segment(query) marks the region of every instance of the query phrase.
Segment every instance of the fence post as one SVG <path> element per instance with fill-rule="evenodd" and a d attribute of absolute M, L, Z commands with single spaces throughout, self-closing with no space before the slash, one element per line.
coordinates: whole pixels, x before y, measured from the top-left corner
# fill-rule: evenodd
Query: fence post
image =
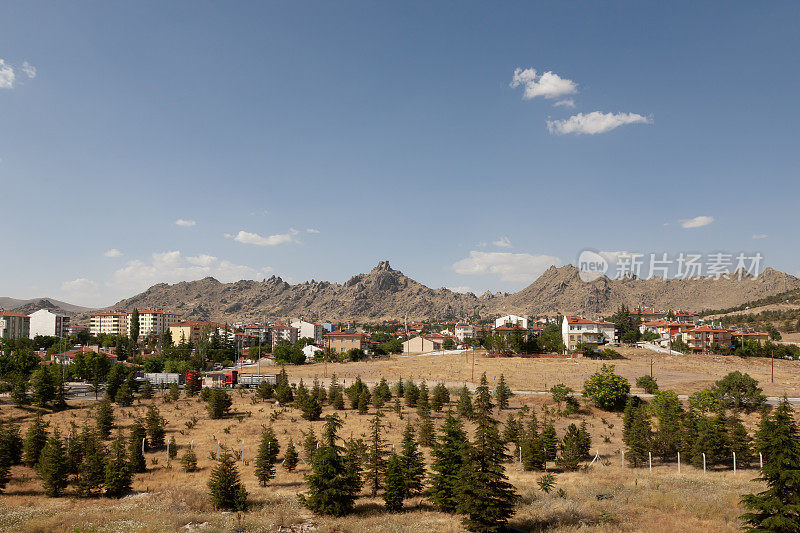
<path fill-rule="evenodd" d="M 218 439 L 218 444 L 217 448 L 216 459 L 219 460 L 220 446 L 220 442 Z"/>
<path fill-rule="evenodd" d="M 521 445 L 519 448 L 519 460 L 520 466 L 522 463 L 522 456 Z"/>
<path fill-rule="evenodd" d="M 144 438 L 143 437 L 141 446 L 142 452 L 143 456 L 145 452 L 145 446 L 146 438 Z"/>
<path fill-rule="evenodd" d="M 194 443 L 193 439 L 190 443 L 190 450 L 194 451 L 193 450 L 193 441 Z"/>
<path fill-rule="evenodd" d="M 624 450 L 625 449 L 621 450 L 621 465 L 623 469 L 625 465 L 625 454 Z"/>
<path fill-rule="evenodd" d="M 649 466 L 649 471 L 652 472 L 652 456 L 651 452 L 648 452 Z"/>
<path fill-rule="evenodd" d="M 734 476 L 736 473 L 736 455 L 734 451 L 733 453 L 733 468 Z"/>
<path fill-rule="evenodd" d="M 703 469 L 704 475 L 706 472 L 706 457 L 705 453 L 702 453 L 703 463 Z"/>
<path fill-rule="evenodd" d="M 759 457 L 760 469 L 763 469 L 763 459 L 762 454 L 763 453 L 759 452 Z"/>
<path fill-rule="evenodd" d="M 241 457 L 242 462 L 244 465 L 244 439 L 242 439 Z"/>
<path fill-rule="evenodd" d="M 681 471 L 681 467 L 680 452 L 677 452 L 678 466 L 678 472 L 680 475 Z"/>

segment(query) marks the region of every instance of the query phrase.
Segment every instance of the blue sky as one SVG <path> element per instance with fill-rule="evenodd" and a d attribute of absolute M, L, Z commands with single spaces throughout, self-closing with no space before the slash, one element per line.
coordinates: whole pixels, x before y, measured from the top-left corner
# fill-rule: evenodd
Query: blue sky
<path fill-rule="evenodd" d="M 761 252 L 767 265 L 796 274 L 800 267 L 793 217 L 800 191 L 797 157 L 799 5 L 795 2 L 744 3 L 582 2 L 501 3 L 437 2 L 216 2 L 3 2 L 0 7 L 0 242 L 3 252 L 0 295 L 26 298 L 47 295 L 86 305 L 108 305 L 158 282 L 213 276 L 224 281 L 278 275 L 293 283 L 309 279 L 341 281 L 384 260 L 427 285 L 511 291 L 524 287 L 550 264 L 574 263 L 581 250 L 661 252 Z"/>

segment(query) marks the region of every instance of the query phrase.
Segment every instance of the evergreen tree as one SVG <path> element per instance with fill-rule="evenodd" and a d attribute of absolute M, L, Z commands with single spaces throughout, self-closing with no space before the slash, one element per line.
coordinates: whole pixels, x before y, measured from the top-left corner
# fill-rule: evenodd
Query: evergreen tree
<path fill-rule="evenodd" d="M 322 406 L 317 395 L 309 394 L 304 399 L 301 407 L 303 418 L 310 421 L 319 420 L 322 410 Z"/>
<path fill-rule="evenodd" d="M 301 408 L 306 400 L 310 394 L 308 390 L 304 384 L 302 377 L 298 384 L 294 393 L 294 403 L 296 407 Z"/>
<path fill-rule="evenodd" d="M 133 343 L 137 345 L 140 333 L 140 327 L 139 314 L 138 309 L 134 308 L 133 312 L 131 313 L 130 324 L 130 337 Z"/>
<path fill-rule="evenodd" d="M 752 440 L 749 435 L 737 412 L 735 410 L 727 420 L 727 433 L 730 451 L 736 454 L 737 468 L 749 467 L 754 459 L 752 445 Z"/>
<path fill-rule="evenodd" d="M 112 444 L 110 455 L 105 467 L 105 480 L 106 496 L 118 498 L 122 497 L 130 491 L 132 479 L 132 473 L 125 449 L 125 441 L 121 429 Z"/>
<path fill-rule="evenodd" d="M 522 426 L 522 421 L 516 418 L 513 413 L 509 413 L 503 429 L 502 439 L 505 444 L 515 444 L 515 449 L 512 458 L 512 460 L 520 455 L 520 446 L 524 430 Z"/>
<path fill-rule="evenodd" d="M 24 443 L 24 461 L 27 466 L 34 467 L 38 465 L 40 460 L 40 455 L 48 440 L 47 429 L 47 425 L 42 419 L 39 413 L 29 427 L 26 433 Z"/>
<path fill-rule="evenodd" d="M 376 385 L 376 390 L 377 394 L 384 403 L 392 399 L 392 394 L 390 388 L 386 379 L 382 377 L 378 385 Z"/>
<path fill-rule="evenodd" d="M 351 409 L 358 409 L 362 396 L 362 392 L 366 391 L 367 395 L 369 395 L 369 391 L 362 381 L 360 375 L 359 375 L 351 386 L 346 389 L 346 393 L 348 397 Z M 369 400 L 369 396 L 367 396 L 367 403 Z"/>
<path fill-rule="evenodd" d="M 370 399 L 370 394 L 368 389 L 365 385 L 359 394 L 357 407 L 359 414 L 366 414 L 368 411 Z"/>
<path fill-rule="evenodd" d="M 581 458 L 587 458 L 590 453 L 591 443 L 591 437 L 588 431 L 587 426 L 585 421 L 583 421 L 580 426 L 578 430 L 578 449 Z"/>
<path fill-rule="evenodd" d="M 523 432 L 520 445 L 523 467 L 525 471 L 538 470 L 544 470 L 545 466 L 545 457 L 541 439 L 539 432 L 539 425 L 535 413 L 531 412 L 531 417 L 526 426 Z"/>
<path fill-rule="evenodd" d="M 56 371 L 56 375 L 54 379 L 54 388 L 53 410 L 56 411 L 62 411 L 67 409 L 66 396 L 66 392 L 63 374 L 62 371 Z"/>
<path fill-rule="evenodd" d="M 344 394 L 341 385 L 339 385 L 335 374 L 333 374 L 329 388 L 328 395 L 328 403 L 335 409 L 340 410 L 344 410 L 345 407 L 344 402 Z"/>
<path fill-rule="evenodd" d="M 113 406 L 108 398 L 107 398 L 99 402 L 96 419 L 97 429 L 98 435 L 101 439 L 106 440 L 109 438 L 114 422 Z"/>
<path fill-rule="evenodd" d="M 220 510 L 237 511 L 245 511 L 247 508 L 247 493 L 240 479 L 238 470 L 236 466 L 233 458 L 229 452 L 225 451 L 221 455 L 216 465 L 212 471 L 208 484 L 210 498 L 215 507 Z"/>
<path fill-rule="evenodd" d="M 419 441 L 421 445 L 428 447 L 433 446 L 435 439 L 435 428 L 429 412 L 424 411 L 420 417 L 419 426 Z"/>
<path fill-rule="evenodd" d="M 448 389 L 443 383 L 439 382 L 432 390 L 431 399 L 431 408 L 437 412 L 441 412 L 444 406 L 450 403 L 450 397 Z"/>
<path fill-rule="evenodd" d="M 292 439 L 290 438 L 284 457 L 283 465 L 286 470 L 292 473 L 296 468 L 299 460 L 299 456 Z"/>
<path fill-rule="evenodd" d="M 275 392 L 275 396 L 278 402 L 282 405 L 288 405 L 294 401 L 294 395 L 292 389 L 289 383 L 288 376 L 283 366 L 277 378 L 277 382 Z"/>
<path fill-rule="evenodd" d="M 6 430 L 7 432 L 4 422 L 0 428 L 2 434 L 0 437 L 0 494 L 3 492 L 11 477 L 10 473 L 13 460 L 12 457 L 11 443 L 7 437 L 6 439 Z"/>
<path fill-rule="evenodd" d="M 629 395 L 626 400 L 626 403 L 623 412 L 623 441 L 625 440 L 633 424 L 637 409 L 640 405 L 642 403 L 640 397 Z"/>
<path fill-rule="evenodd" d="M 320 406 L 324 405 L 327 399 L 327 394 L 321 386 L 319 381 L 316 375 L 313 382 L 313 386 L 311 391 L 311 395 L 316 398 Z"/>
<path fill-rule="evenodd" d="M 106 397 L 111 401 L 115 401 L 116 394 L 127 377 L 127 370 L 122 363 L 116 363 L 111 368 L 106 377 Z"/>
<path fill-rule="evenodd" d="M 318 446 L 318 441 L 314 432 L 313 427 L 309 427 L 308 432 L 303 432 L 304 437 L 303 444 L 303 453 L 305 462 L 309 465 L 313 463 L 314 454 Z"/>
<path fill-rule="evenodd" d="M 11 392 L 11 399 L 15 406 L 24 406 L 30 403 L 27 390 L 28 386 L 28 381 L 18 375 L 14 380 Z"/>
<path fill-rule="evenodd" d="M 361 438 L 353 439 L 352 437 L 345 442 L 344 461 L 346 474 L 346 478 L 352 485 L 352 490 L 355 495 L 359 494 L 363 487 L 363 478 L 362 473 L 365 461 L 364 459 L 368 451 L 368 447 Z"/>
<path fill-rule="evenodd" d="M 702 467 L 702 454 L 705 453 L 707 466 L 713 467 L 715 466 L 732 465 L 732 455 L 727 430 L 727 420 L 724 411 L 721 407 L 716 416 L 702 417 L 698 420 L 698 432 L 693 448 L 692 459 L 695 466 Z"/>
<path fill-rule="evenodd" d="M 416 404 L 418 411 L 418 413 L 422 410 L 430 412 L 430 396 L 428 388 L 424 379 L 418 387 L 417 401 Z"/>
<path fill-rule="evenodd" d="M 514 503 L 517 497 L 511 484 L 506 479 L 503 464 L 507 458 L 498 430 L 498 423 L 491 415 L 493 407 L 486 378 L 484 373 L 478 388 L 474 407 L 476 424 L 475 436 L 469 449 L 467 463 L 462 467 L 459 479 L 459 489 L 460 503 L 457 511 L 467 516 L 463 519 L 464 526 L 473 531 L 498 532 L 504 529 L 508 519 L 513 512 Z"/>
<path fill-rule="evenodd" d="M 268 381 L 264 380 L 257 385 L 256 391 L 256 397 L 262 400 L 267 400 L 271 399 L 274 395 L 275 391 L 272 385 Z"/>
<path fill-rule="evenodd" d="M 31 374 L 30 383 L 32 392 L 31 396 L 33 401 L 37 406 L 42 407 L 46 406 L 55 399 L 55 384 L 51 372 L 45 367 L 39 367 Z"/>
<path fill-rule="evenodd" d="M 382 415 L 380 411 L 377 411 L 370 425 L 371 430 L 367 452 L 365 459 L 365 469 L 367 473 L 367 479 L 374 497 L 382 486 L 382 482 L 386 467 L 386 459 L 387 453 L 385 440 L 382 436 L 382 432 L 383 426 L 381 422 Z"/>
<path fill-rule="evenodd" d="M 400 377 L 395 385 L 394 384 L 393 391 L 394 395 L 399 398 L 403 398 L 404 396 L 405 390 L 404 383 L 402 379 L 402 377 Z"/>
<path fill-rule="evenodd" d="M 44 448 L 42 449 L 40 461 L 37 470 L 39 475 L 43 481 L 45 495 L 52 497 L 58 497 L 66 487 L 68 483 L 66 457 L 64 447 L 57 429 L 56 428 L 48 439 Z"/>
<path fill-rule="evenodd" d="M 635 407 L 632 407 L 630 413 L 630 426 L 623 437 L 623 441 L 626 445 L 628 449 L 627 456 L 631 464 L 635 467 L 646 465 L 649 458 L 649 453 L 652 447 L 652 431 L 650 417 L 647 408 L 644 404 L 640 404 Z"/>
<path fill-rule="evenodd" d="M 146 381 L 140 389 L 140 399 L 152 399 L 154 395 L 153 387 L 149 381 Z"/>
<path fill-rule="evenodd" d="M 401 450 L 399 457 L 401 464 L 405 482 L 405 497 L 415 496 L 422 492 L 425 475 L 425 462 L 424 457 L 418 445 L 414 428 L 409 422 L 405 428 L 403 434 Z"/>
<path fill-rule="evenodd" d="M 0 427 L 0 444 L 9 454 L 10 465 L 16 465 L 21 464 L 24 445 L 19 426 L 10 422 L 4 422 Z"/>
<path fill-rule="evenodd" d="M 84 427 L 80 440 L 83 448 L 82 461 L 77 470 L 77 486 L 79 493 L 85 496 L 92 496 L 99 493 L 105 482 L 106 460 L 106 452 L 99 437 L 92 431 L 88 427 Z"/>
<path fill-rule="evenodd" d="M 78 427 L 74 421 L 70 422 L 70 430 L 65 440 L 64 444 L 67 472 L 77 477 L 78 470 L 83 460 L 84 447 L 82 438 L 78 431 Z M 88 432 L 88 428 L 84 427 L 84 433 Z"/>
<path fill-rule="evenodd" d="M 578 469 L 580 462 L 583 458 L 581 447 L 581 438 L 580 431 L 574 423 L 569 425 L 565 434 L 560 444 L 560 455 L 556 461 L 557 465 L 567 471 L 573 471 Z"/>
<path fill-rule="evenodd" d="M 255 463 L 255 474 L 261 486 L 266 486 L 270 479 L 274 478 L 275 472 L 275 466 L 279 452 L 279 443 L 271 425 L 263 431 Z"/>
<path fill-rule="evenodd" d="M 753 532 L 793 532 L 800 531 L 800 457 L 800 433 L 794 418 L 794 411 L 785 396 L 771 416 L 764 415 L 757 435 L 758 451 L 763 454 L 764 465 L 759 479 L 767 484 L 767 489 L 757 494 L 750 494 L 743 496 L 742 501 L 749 510 L 740 518 L 746 523 L 745 530 Z"/>
<path fill-rule="evenodd" d="M 509 400 L 513 394 L 511 390 L 506 383 L 503 374 L 501 374 L 496 386 L 494 394 L 498 405 L 499 409 L 508 409 L 509 404 Z"/>
<path fill-rule="evenodd" d="M 473 406 L 469 390 L 465 384 L 460 391 L 459 398 L 456 409 L 459 417 L 466 420 L 471 420 L 473 416 Z"/>
<path fill-rule="evenodd" d="M 430 498 L 435 507 L 442 512 L 455 513 L 460 499 L 460 481 L 461 471 L 466 461 L 469 444 L 461 422 L 449 411 L 441 428 L 441 433 L 433 448 L 430 481 Z"/>
<path fill-rule="evenodd" d="M 146 461 L 143 453 L 143 449 L 146 445 L 146 431 L 143 423 L 139 420 L 135 420 L 131 426 L 129 431 L 128 448 L 128 455 L 130 464 L 131 472 L 136 473 L 146 472 Z"/>
<path fill-rule="evenodd" d="M 184 472 L 194 472 L 198 469 L 197 462 L 197 457 L 195 453 L 191 447 L 188 447 L 185 451 L 181 458 L 181 466 Z"/>
<path fill-rule="evenodd" d="M 385 491 L 383 497 L 387 510 L 391 512 L 398 512 L 402 510 L 403 506 L 403 501 L 407 494 L 407 490 L 404 477 L 405 472 L 403 467 L 401 458 L 393 451 L 390 456 L 387 464 L 385 480 Z"/>
<path fill-rule="evenodd" d="M 126 379 L 120 386 L 116 393 L 115 397 L 115 402 L 119 405 L 123 407 L 127 407 L 133 405 L 133 393 L 131 387 Z"/>
<path fill-rule="evenodd" d="M 174 436 L 171 436 L 167 447 L 168 451 L 168 456 L 170 460 L 174 460 L 177 457 L 178 449 Z"/>
<path fill-rule="evenodd" d="M 416 407 L 419 396 L 419 389 L 416 384 L 412 380 L 407 380 L 404 386 L 404 393 L 403 395 L 406 405 L 410 407 Z"/>
<path fill-rule="evenodd" d="M 232 398 L 228 392 L 221 388 L 216 387 L 211 389 L 207 396 L 207 409 L 210 419 L 219 419 L 224 417 L 227 415 L 232 404 Z"/>
<path fill-rule="evenodd" d="M 672 391 L 657 391 L 652 403 L 652 410 L 658 422 L 653 438 L 653 449 L 664 461 L 673 460 L 681 450 L 683 441 L 683 426 L 684 410 L 678 396 Z"/>
<path fill-rule="evenodd" d="M 145 420 L 146 429 L 149 446 L 154 449 L 159 449 L 164 446 L 165 438 L 165 431 L 166 421 L 160 414 L 158 408 L 151 404 L 148 408 Z"/>
<path fill-rule="evenodd" d="M 553 461 L 556 459 L 559 443 L 554 425 L 552 421 L 546 418 L 544 418 L 540 440 L 540 441 L 544 456 L 545 461 Z"/>
<path fill-rule="evenodd" d="M 304 477 L 308 486 L 308 493 L 300 495 L 301 502 L 313 512 L 322 515 L 343 516 L 352 511 L 359 486 L 359 481 L 352 465 L 352 461 L 343 457 L 342 449 L 337 443 L 338 438 L 337 432 L 341 426 L 341 421 L 335 414 L 327 417 L 322 445 L 315 451 L 312 466 L 312 472 Z"/>

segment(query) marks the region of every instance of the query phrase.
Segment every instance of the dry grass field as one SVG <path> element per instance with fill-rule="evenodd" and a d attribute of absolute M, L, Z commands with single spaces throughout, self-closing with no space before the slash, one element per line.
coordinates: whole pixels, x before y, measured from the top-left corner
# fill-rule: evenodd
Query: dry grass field
<path fill-rule="evenodd" d="M 255 481 L 253 459 L 262 427 L 272 423 L 282 447 L 280 460 L 290 436 L 301 450 L 302 432 L 312 426 L 319 436 L 323 422 L 306 422 L 295 409 L 276 408 L 272 403 L 256 402 L 251 391 L 233 391 L 234 403 L 231 416 L 221 420 L 210 420 L 198 398 L 181 397 L 177 402 L 165 403 L 160 396 L 125 408 L 115 407 L 116 423 L 124 429 L 154 403 L 168 421 L 167 437 L 176 436 L 180 454 L 193 441 L 201 471 L 185 474 L 176 460 L 168 464 L 165 451 L 146 454 L 149 472 L 136 475 L 132 494 L 120 500 L 79 498 L 69 488 L 65 497 L 50 499 L 42 496 L 41 483 L 31 470 L 23 466 L 13 468 L 13 479 L 0 499 L 0 531 L 50 532 L 271 531 L 307 531 L 400 532 L 462 532 L 459 518 L 434 511 L 423 497 L 406 502 L 406 513 L 385 514 L 382 500 L 363 493 L 353 515 L 339 519 L 316 517 L 298 504 L 296 494 L 305 490 L 303 476 L 309 469 L 301 460 L 297 471 L 289 474 L 279 464 L 276 478 L 265 488 Z M 653 470 L 620 468 L 621 417 L 586 407 L 578 414 L 556 419 L 559 436 L 568 424 L 586 419 L 593 439 L 592 450 L 598 450 L 605 462 L 576 473 L 556 473 L 556 486 L 565 492 L 545 494 L 536 485 L 542 473 L 523 471 L 517 463 L 508 463 L 506 471 L 521 497 L 510 525 L 524 531 L 668 531 L 732 532 L 738 529 L 739 495 L 761 489 L 754 470 L 703 473 L 685 465 L 679 475 L 675 464 L 653 466 Z M 248 491 L 251 511 L 241 514 L 213 511 L 205 489 L 218 443 L 229 449 L 240 449 L 244 439 L 244 463 L 238 465 Z M 45 419 L 65 435 L 72 420 L 79 426 L 93 423 L 93 402 L 74 403 L 69 411 L 47 414 Z M 404 406 L 402 421 L 394 411 L 385 411 L 386 438 L 397 446 L 404 423 L 417 420 L 416 412 Z M 344 421 L 342 437 L 366 435 L 373 408 L 367 416 L 351 410 L 340 413 Z M 525 404 L 538 411 L 553 402 L 547 396 L 515 396 L 510 410 L 499 415 L 502 420 Z M 3 417 L 20 422 L 24 431 L 34 413 L 3 404 Z M 514 387 L 531 387 L 512 371 L 517 360 L 480 361 L 502 364 Z M 568 361 L 544 361 L 551 371 L 573 368 Z M 613 499 L 598 501 L 597 494 L 613 494 Z M 190 430 L 185 423 L 195 416 L 198 422 Z M 581 372 L 594 362 L 580 361 Z M 420 374 L 429 361 L 418 359 L 425 365 L 415 367 Z M 444 415 L 435 414 L 438 427 Z M 364 368 L 357 365 L 341 365 L 345 368 Z M 751 429 L 756 419 L 747 419 Z M 426 376 L 431 382 L 439 374 Z M 524 361 L 526 365 L 543 361 Z M 395 359 L 387 364 L 401 364 Z"/>
<path fill-rule="evenodd" d="M 544 391 L 559 382 L 580 391 L 585 380 L 605 363 L 616 365 L 616 373 L 627 378 L 633 386 L 636 378 L 650 373 L 650 365 L 653 360 L 653 374 L 662 389 L 670 389 L 680 394 L 689 394 L 709 386 L 732 371 L 746 372 L 758 380 L 768 396 L 800 397 L 800 362 L 775 359 L 774 364 L 774 383 L 771 383 L 771 359 L 707 355 L 665 355 L 639 348 L 619 348 L 625 359 L 610 361 L 600 361 L 582 358 L 522 358 L 518 357 L 488 358 L 482 352 L 476 352 L 474 374 L 476 382 L 484 371 L 491 385 L 503 373 L 511 389 L 523 391 Z M 309 379 L 335 373 L 340 378 L 349 381 L 359 375 L 368 382 L 384 377 L 393 382 L 400 377 L 431 382 L 444 381 L 451 387 L 472 380 L 472 353 L 466 352 L 460 355 L 394 356 L 385 360 L 351 363 L 310 364 L 286 368 L 289 377 Z M 262 365 L 261 372 L 276 372 L 275 368 Z M 246 367 L 243 372 L 258 372 L 257 366 Z"/>

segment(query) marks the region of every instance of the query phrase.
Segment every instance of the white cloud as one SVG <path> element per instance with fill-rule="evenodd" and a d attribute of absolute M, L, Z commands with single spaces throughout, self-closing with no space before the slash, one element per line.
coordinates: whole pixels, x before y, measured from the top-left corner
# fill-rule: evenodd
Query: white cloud
<path fill-rule="evenodd" d="M 13 88 L 15 81 L 16 76 L 13 68 L 9 65 L 7 65 L 3 59 L 0 59 L 0 88 L 5 88 L 9 89 Z"/>
<path fill-rule="evenodd" d="M 514 73 L 510 87 L 514 88 L 521 86 L 524 88 L 523 99 L 531 99 L 541 95 L 547 99 L 552 99 L 571 94 L 578 93 L 577 84 L 571 80 L 563 78 L 549 70 L 539 76 L 534 68 L 525 69 L 517 68 Z"/>
<path fill-rule="evenodd" d="M 550 133 L 559 135 L 572 134 L 589 134 L 591 135 L 608 132 L 622 125 L 638 123 L 648 124 L 652 124 L 652 119 L 635 113 L 604 113 L 599 111 L 595 111 L 587 114 L 579 113 L 570 117 L 565 120 L 547 120 L 547 126 Z"/>
<path fill-rule="evenodd" d="M 767 238 L 769 236 L 766 234 L 755 234 L 751 237 L 754 239 L 758 240 Z"/>
<path fill-rule="evenodd" d="M 175 221 L 176 226 L 187 227 L 192 227 L 196 225 L 196 221 L 192 220 L 179 219 Z"/>
<path fill-rule="evenodd" d="M 457 273 L 467 275 L 478 275 L 493 274 L 499 276 L 500 280 L 512 282 L 532 282 L 551 266 L 561 266 L 561 260 L 556 257 L 545 255 L 534 255 L 525 253 L 489 252 L 471 251 L 469 257 L 460 260 L 453 264 L 453 268 Z"/>
<path fill-rule="evenodd" d="M 319 234 L 320 232 L 319 230 L 311 228 L 309 228 L 305 231 L 308 233 L 313 234 Z"/>
<path fill-rule="evenodd" d="M 61 283 L 61 290 L 73 294 L 79 294 L 84 295 L 87 293 L 95 291 L 97 284 L 85 278 L 78 278 L 74 280 Z"/>
<path fill-rule="evenodd" d="M 681 227 L 685 229 L 697 228 L 701 227 L 706 226 L 714 222 L 714 217 L 710 216 L 699 216 L 689 219 L 685 219 L 681 220 Z"/>
<path fill-rule="evenodd" d="M 105 252 L 103 255 L 108 258 L 115 258 L 120 257 L 124 254 L 116 248 L 112 248 Z"/>
<path fill-rule="evenodd" d="M 564 107 L 573 108 L 575 107 L 575 103 L 573 99 L 572 98 L 568 98 L 566 99 L 560 100 L 553 104 L 554 107 Z"/>
<path fill-rule="evenodd" d="M 127 292 L 140 291 L 160 282 L 172 283 L 196 280 L 211 276 L 222 282 L 232 282 L 244 279 L 260 279 L 273 270 L 269 267 L 258 269 L 243 265 L 239 265 L 207 254 L 184 257 L 178 250 L 152 254 L 150 261 L 133 260 L 129 262 L 122 268 L 115 271 L 108 285 Z"/>
<path fill-rule="evenodd" d="M 510 239 L 506 236 L 502 236 L 497 240 L 492 242 L 493 245 L 498 247 L 507 248 L 511 248 L 512 246 Z"/>
<path fill-rule="evenodd" d="M 298 231 L 292 228 L 288 232 L 283 234 L 276 234 L 265 237 L 255 233 L 248 232 L 241 230 L 234 238 L 235 241 L 246 244 L 251 244 L 259 246 L 272 246 L 294 242 Z"/>
<path fill-rule="evenodd" d="M 446 288 L 453 292 L 458 293 L 464 294 L 474 292 L 472 288 L 468 286 L 456 286 L 454 287 L 444 287 Z"/>
<path fill-rule="evenodd" d="M 36 77 L 37 73 L 37 69 L 26 61 L 24 61 L 21 67 L 22 71 L 25 73 L 28 78 L 32 79 Z"/>

